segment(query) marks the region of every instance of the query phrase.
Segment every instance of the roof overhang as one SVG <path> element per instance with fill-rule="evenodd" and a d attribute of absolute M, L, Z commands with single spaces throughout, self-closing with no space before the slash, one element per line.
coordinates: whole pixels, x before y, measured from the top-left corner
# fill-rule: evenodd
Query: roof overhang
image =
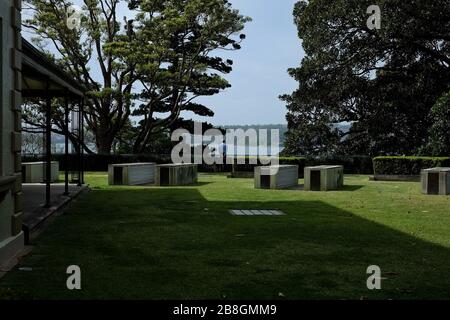
<path fill-rule="evenodd" d="M 62 97 L 83 98 L 84 96 L 85 89 L 40 51 L 22 37 L 22 97 L 45 97 L 49 96 L 54 97 Z"/>

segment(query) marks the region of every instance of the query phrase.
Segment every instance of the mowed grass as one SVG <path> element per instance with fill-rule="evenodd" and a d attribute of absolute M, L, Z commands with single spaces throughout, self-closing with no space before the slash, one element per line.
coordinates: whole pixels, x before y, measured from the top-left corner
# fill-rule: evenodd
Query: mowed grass
<path fill-rule="evenodd" d="M 144 187 L 109 187 L 105 173 L 90 173 L 85 176 L 93 191 L 76 201 L 66 214 L 56 218 L 34 242 L 35 247 L 31 255 L 22 260 L 19 266 L 0 281 L 0 297 L 47 299 L 362 299 L 450 299 L 450 197 L 420 195 L 420 183 L 369 182 L 368 176 L 346 176 L 344 190 L 331 192 L 306 192 L 299 190 L 254 190 L 252 179 L 228 179 L 223 175 L 200 175 L 198 185 L 172 188 Z M 232 216 L 227 211 L 231 209 L 277 209 L 285 212 L 286 216 Z M 69 291 L 66 287 L 66 267 L 77 264 L 81 269 L 82 290 Z M 366 286 L 368 265 L 378 265 L 382 272 L 382 290 L 369 291 Z"/>

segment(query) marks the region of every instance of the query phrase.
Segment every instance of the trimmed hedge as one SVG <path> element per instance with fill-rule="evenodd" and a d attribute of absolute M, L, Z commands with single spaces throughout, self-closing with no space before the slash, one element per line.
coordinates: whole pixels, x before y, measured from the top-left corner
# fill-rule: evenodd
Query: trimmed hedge
<path fill-rule="evenodd" d="M 306 161 L 307 166 L 330 165 L 344 165 L 344 174 L 373 174 L 373 165 L 372 158 L 368 156 L 354 155 L 346 156 L 348 155 L 339 155 L 331 157 L 307 158 Z"/>
<path fill-rule="evenodd" d="M 240 159 L 245 159 L 245 164 L 241 164 L 237 163 L 233 166 L 235 166 L 235 171 L 242 172 L 253 172 L 255 167 L 263 165 L 267 165 L 267 163 L 263 164 L 261 162 L 257 157 L 249 156 L 245 156 L 247 157 L 238 157 L 238 161 Z M 305 168 L 306 163 L 306 159 L 302 157 L 279 157 L 278 160 L 280 165 L 298 165 L 299 167 L 299 175 L 303 177 L 304 166 Z M 256 164 L 250 163 L 251 159 L 256 159 Z"/>
<path fill-rule="evenodd" d="M 420 175 L 421 170 L 423 169 L 435 167 L 446 167 L 450 166 L 450 157 L 419 157 L 411 156 L 407 157 L 391 156 L 384 156 L 380 157 L 373 158 L 373 166 L 375 175 Z"/>
<path fill-rule="evenodd" d="M 303 171 L 305 166 L 313 166 L 326 164 L 335 165 L 343 165 L 345 173 L 350 174 L 373 174 L 373 169 L 372 158 L 364 156 L 344 156 L 329 158 L 286 157 L 282 156 L 278 158 L 280 164 L 295 165 L 299 165 L 299 176 L 303 178 Z M 163 155 L 157 154 L 97 154 L 84 154 L 84 161 L 83 163 L 85 171 L 107 171 L 109 164 L 120 163 L 147 162 L 155 162 L 159 164 L 167 163 L 171 163 L 171 158 L 170 154 Z M 215 172 L 219 171 L 228 172 L 232 171 L 232 165 L 209 165 L 203 164 L 199 166 L 199 172 Z M 245 158 L 245 164 L 237 164 L 235 170 L 245 172 L 253 172 L 255 166 L 262 165 L 259 160 L 257 165 L 249 163 L 250 159 L 257 157 L 248 156 L 239 158 Z M 73 154 L 69 156 L 68 171 L 76 171 L 78 164 L 78 157 Z M 65 170 L 66 167 L 63 154 L 52 154 L 52 161 L 58 161 L 60 164 L 60 170 Z M 43 156 L 22 156 L 22 162 L 43 161 Z"/>
<path fill-rule="evenodd" d="M 204 164 L 205 163 L 198 165 L 198 172 L 210 173 L 219 172 L 231 172 L 232 170 L 232 166 L 231 164 L 219 165 L 212 165 Z"/>
<path fill-rule="evenodd" d="M 152 154 L 130 155 L 124 154 L 120 155 L 112 154 L 84 154 L 83 166 L 85 171 L 108 171 L 108 164 L 123 163 L 146 162 L 155 162 L 159 164 L 170 163 L 171 159 L 170 155 L 156 155 Z M 69 154 L 68 171 L 76 171 L 78 167 L 78 157 L 74 154 Z M 59 165 L 61 171 L 66 169 L 64 154 L 52 154 L 52 161 L 59 161 Z M 22 156 L 22 162 L 44 161 L 44 156 Z"/>
<path fill-rule="evenodd" d="M 330 165 L 343 165 L 345 174 L 373 174 L 373 165 L 372 158 L 368 156 L 339 156 L 324 158 L 310 158 L 290 156 L 281 156 L 279 159 L 279 164 L 284 165 L 299 165 L 299 177 L 303 177 L 305 166 L 314 166 L 327 164 Z M 250 160 L 251 158 L 255 159 L 255 156 L 241 156 L 240 159 L 245 159 L 245 164 L 235 164 L 235 171 L 242 172 L 253 172 L 255 167 L 263 164 L 257 159 L 257 164 L 250 164 Z M 221 168 L 226 172 L 231 172 L 231 165 L 221 166 L 214 166 L 202 165 L 198 167 L 200 172 L 210 172 L 217 171 L 217 168 Z"/>

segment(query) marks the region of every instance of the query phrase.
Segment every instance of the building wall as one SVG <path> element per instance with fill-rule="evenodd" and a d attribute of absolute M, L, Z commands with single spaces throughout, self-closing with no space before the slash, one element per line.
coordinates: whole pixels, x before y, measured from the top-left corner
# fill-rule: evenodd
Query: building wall
<path fill-rule="evenodd" d="M 20 157 L 21 141 L 21 118 L 20 114 L 21 106 L 21 87 L 22 83 L 21 74 L 21 18 L 20 12 L 21 8 L 21 0 L 1 0 L 0 5 L 0 39 L 1 43 L 0 64 L 0 98 L 1 102 L 0 109 L 0 266 L 20 250 L 23 246 L 22 218 L 21 167 Z"/>

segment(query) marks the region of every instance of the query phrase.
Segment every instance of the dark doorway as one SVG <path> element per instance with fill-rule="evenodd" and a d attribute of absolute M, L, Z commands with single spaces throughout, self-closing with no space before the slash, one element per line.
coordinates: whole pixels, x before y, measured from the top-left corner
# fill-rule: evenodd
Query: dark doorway
<path fill-rule="evenodd" d="M 22 171 L 21 169 L 22 173 L 22 182 L 25 182 L 26 180 L 26 166 L 24 165 L 22 165 Z"/>
<path fill-rule="evenodd" d="M 312 172 L 311 170 L 311 190 L 314 191 L 320 191 L 321 189 L 321 171 L 317 170 L 313 170 Z"/>
<path fill-rule="evenodd" d="M 430 194 L 436 195 L 439 194 L 439 173 L 435 173 L 431 172 L 432 173 L 428 173 L 428 188 L 427 193 Z"/>
<path fill-rule="evenodd" d="M 270 189 L 270 181 L 271 176 L 269 175 L 262 175 L 260 176 L 261 182 L 261 188 L 264 189 Z"/>
<path fill-rule="evenodd" d="M 160 185 L 163 186 L 168 186 L 170 183 L 170 177 L 169 168 L 160 168 Z"/>
<path fill-rule="evenodd" d="M 121 167 L 114 167 L 114 185 L 122 185 L 123 183 L 123 168 Z"/>

